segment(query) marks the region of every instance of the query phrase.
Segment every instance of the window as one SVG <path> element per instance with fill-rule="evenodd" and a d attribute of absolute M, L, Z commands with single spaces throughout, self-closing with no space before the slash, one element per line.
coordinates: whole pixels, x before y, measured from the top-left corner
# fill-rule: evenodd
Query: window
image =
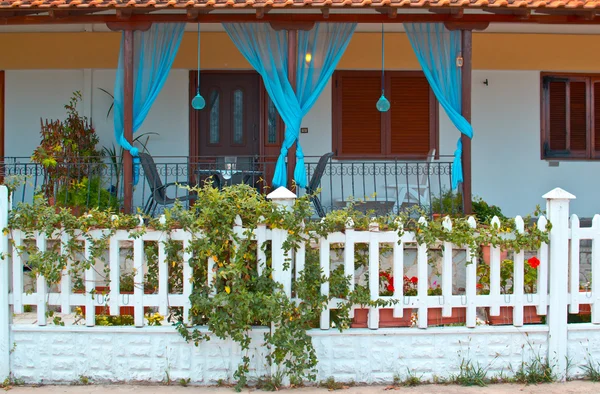
<path fill-rule="evenodd" d="M 541 133 L 542 159 L 571 159 L 588 160 L 600 158 L 600 75 L 568 74 L 542 74 L 542 128 Z"/>
<path fill-rule="evenodd" d="M 385 113 L 378 112 L 375 105 L 381 94 L 381 73 L 376 71 L 336 71 L 333 77 L 333 148 L 338 158 L 371 158 L 375 159 L 389 157 L 423 158 L 433 149 L 438 150 L 438 104 L 424 75 L 420 72 L 409 72 L 397 71 L 385 73 L 385 85 L 386 97 L 391 101 L 391 109 Z"/>

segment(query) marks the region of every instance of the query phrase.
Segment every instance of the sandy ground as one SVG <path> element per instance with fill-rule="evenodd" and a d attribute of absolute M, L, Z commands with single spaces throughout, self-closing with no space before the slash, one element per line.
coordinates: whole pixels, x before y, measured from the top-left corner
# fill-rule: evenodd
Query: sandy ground
<path fill-rule="evenodd" d="M 529 386 L 506 384 L 491 385 L 483 388 L 477 387 L 466 387 L 454 385 L 424 385 L 413 388 L 401 387 L 372 386 L 354 387 L 336 391 L 341 394 L 407 393 L 414 394 L 436 393 L 447 394 L 475 393 L 480 394 L 506 394 L 510 393 L 561 394 L 575 393 L 580 394 L 600 394 L 600 383 L 595 383 L 579 381 L 564 383 L 557 383 L 534 386 Z M 233 388 L 201 387 L 157 386 L 123 385 L 91 385 L 89 386 L 54 386 L 32 387 L 13 387 L 8 393 L 13 394 L 83 394 L 112 393 L 116 394 L 129 393 L 168 394 L 183 394 L 234 393 Z M 325 388 L 302 388 L 300 389 L 285 389 L 280 391 L 286 393 L 300 394 L 319 393 L 323 394 L 329 391 Z M 247 389 L 242 393 L 261 392 L 261 390 Z"/>

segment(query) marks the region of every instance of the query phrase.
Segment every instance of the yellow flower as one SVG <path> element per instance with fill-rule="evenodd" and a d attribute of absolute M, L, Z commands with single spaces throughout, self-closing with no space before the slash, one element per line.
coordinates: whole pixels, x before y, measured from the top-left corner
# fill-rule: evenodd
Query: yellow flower
<path fill-rule="evenodd" d="M 172 263 L 172 267 L 175 267 L 176 266 L 176 262 L 174 260 Z"/>
<path fill-rule="evenodd" d="M 231 290 L 229 286 L 225 286 L 225 290 L 227 294 L 230 294 Z"/>

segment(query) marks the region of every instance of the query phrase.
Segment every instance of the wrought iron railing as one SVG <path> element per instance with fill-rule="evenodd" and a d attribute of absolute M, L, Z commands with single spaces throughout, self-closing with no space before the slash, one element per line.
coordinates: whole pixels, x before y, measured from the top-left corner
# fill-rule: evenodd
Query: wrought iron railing
<path fill-rule="evenodd" d="M 412 160 L 348 161 L 328 160 L 322 175 L 317 197 L 326 212 L 342 208 L 350 204 L 363 211 L 374 211 L 378 214 L 396 213 L 418 206 L 430 214 L 442 214 L 462 212 L 460 194 L 450 192 L 452 165 L 451 158 L 443 158 L 439 160 L 427 161 Z M 86 208 L 98 207 L 120 209 L 123 204 L 123 167 L 106 157 L 77 163 L 60 163 L 49 170 L 27 158 L 5 157 L 0 164 L 2 180 L 13 190 L 13 204 L 33 201 L 35 195 L 43 195 L 59 206 L 77 205 Z M 147 202 L 152 199 L 157 186 L 171 184 L 185 184 L 197 185 L 209 181 L 218 188 L 238 183 L 250 184 L 263 194 L 271 191 L 270 182 L 274 172 L 276 158 L 239 158 L 233 163 L 229 158 L 201 157 L 154 157 L 155 165 L 159 179 L 151 179 L 144 172 L 143 166 L 138 166 L 139 182 L 134 186 L 133 207 L 143 209 Z M 166 197 L 188 200 L 183 203 L 189 205 L 194 201 L 185 198 L 190 194 L 187 189 L 180 187 L 169 187 L 166 191 Z M 313 178 L 320 157 L 305 157 L 307 179 Z M 297 189 L 297 194 L 302 195 L 307 192 L 303 189 Z M 161 203 L 156 212 L 168 204 Z"/>

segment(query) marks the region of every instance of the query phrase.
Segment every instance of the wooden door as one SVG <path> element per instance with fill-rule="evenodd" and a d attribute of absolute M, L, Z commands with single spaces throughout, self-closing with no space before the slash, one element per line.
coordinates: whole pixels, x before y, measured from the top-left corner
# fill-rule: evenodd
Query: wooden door
<path fill-rule="evenodd" d="M 190 110 L 196 112 L 191 129 L 190 143 L 196 142 L 196 147 L 190 146 L 191 156 L 253 156 L 259 153 L 260 92 L 259 87 L 259 76 L 255 73 L 203 73 L 201 77 L 201 93 L 206 101 L 206 107 L 201 111 Z"/>

